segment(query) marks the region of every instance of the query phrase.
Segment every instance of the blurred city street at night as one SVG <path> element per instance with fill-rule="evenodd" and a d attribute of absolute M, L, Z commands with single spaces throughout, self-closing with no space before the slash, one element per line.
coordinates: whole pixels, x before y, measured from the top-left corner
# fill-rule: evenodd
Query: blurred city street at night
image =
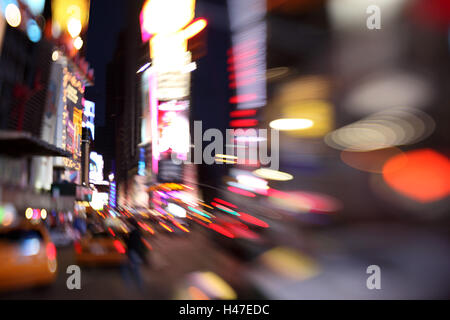
<path fill-rule="evenodd" d="M 401 300 L 450 299 L 450 105 L 450 1 L 444 0 L 65 0 L 0 0 L 0 299 L 93 300 Z"/>

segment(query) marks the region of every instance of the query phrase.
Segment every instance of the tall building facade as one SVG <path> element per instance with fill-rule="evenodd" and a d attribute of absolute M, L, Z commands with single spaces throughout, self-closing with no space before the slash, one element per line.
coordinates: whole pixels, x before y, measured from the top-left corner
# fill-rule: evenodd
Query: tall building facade
<path fill-rule="evenodd" d="M 127 28 L 120 33 L 113 59 L 107 66 L 106 103 L 106 125 L 101 130 L 114 136 L 113 143 L 101 150 L 107 163 L 105 167 L 113 173 L 117 192 L 117 204 L 121 207 L 131 207 L 135 205 L 136 179 L 141 153 L 138 146 L 141 141 L 141 116 L 142 112 L 139 76 L 137 72 L 141 59 L 142 50 L 140 46 L 139 13 L 142 5 L 142 1 L 127 2 L 127 15 L 126 22 Z"/>
<path fill-rule="evenodd" d="M 70 37 L 66 28 L 61 28 L 57 33 L 53 27 L 61 18 L 61 8 L 65 8 L 67 4 L 57 1 L 42 2 L 42 7 L 30 6 L 28 1 L 3 1 L 0 10 L 0 165 L 0 202 L 12 204 L 21 217 L 27 208 L 40 208 L 52 213 L 63 212 L 75 212 L 77 200 L 88 200 L 91 190 L 81 184 L 82 158 L 82 127 L 84 107 L 84 91 L 87 86 L 93 85 L 93 71 L 83 57 L 80 47 L 76 48 L 75 40 Z M 5 15 L 5 5 L 13 8 L 14 15 Z M 78 5 L 86 4 L 89 12 L 89 1 L 80 1 Z M 82 23 L 83 29 L 87 24 L 87 20 Z M 80 29 L 80 41 L 83 34 Z M 40 20 L 41 15 L 46 19 Z"/>

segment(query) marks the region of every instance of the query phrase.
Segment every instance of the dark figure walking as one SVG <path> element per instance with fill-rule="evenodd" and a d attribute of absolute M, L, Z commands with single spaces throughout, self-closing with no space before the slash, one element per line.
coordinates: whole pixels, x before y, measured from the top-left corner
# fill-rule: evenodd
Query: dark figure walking
<path fill-rule="evenodd" d="M 128 270 L 127 274 L 131 274 L 131 277 L 133 277 L 137 284 L 140 291 L 143 292 L 144 289 L 142 276 L 140 268 L 142 264 L 147 264 L 146 248 L 143 242 L 143 238 L 138 223 L 135 219 L 132 218 L 128 221 L 132 229 L 128 234 L 129 235 L 125 238 L 125 242 L 127 246 L 128 266 Z"/>

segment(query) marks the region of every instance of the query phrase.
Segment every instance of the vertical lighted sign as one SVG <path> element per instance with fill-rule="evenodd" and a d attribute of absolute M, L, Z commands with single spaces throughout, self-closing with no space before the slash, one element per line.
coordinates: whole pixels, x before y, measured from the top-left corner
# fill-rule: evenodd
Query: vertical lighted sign
<path fill-rule="evenodd" d="M 143 145 L 147 144 L 151 142 L 151 127 L 150 104 L 150 92 L 149 94 L 150 86 L 149 82 L 150 80 L 150 76 L 152 72 L 152 68 L 148 68 L 142 72 L 140 87 L 141 94 L 141 108 L 142 112 L 141 133 L 141 139 L 140 143 Z"/>
<path fill-rule="evenodd" d="M 266 0 L 228 0 L 229 16 L 230 24 L 232 35 L 232 46 L 227 53 L 228 57 L 227 61 L 229 76 L 229 86 L 235 93 L 230 97 L 229 102 L 232 108 L 231 115 L 230 127 L 235 128 L 233 141 L 226 141 L 233 145 L 236 135 L 241 134 L 238 146 L 250 149 L 251 145 L 256 143 L 251 140 L 244 142 L 246 138 L 251 138 L 253 128 L 257 126 L 259 122 L 257 116 L 259 108 L 263 107 L 267 104 L 266 81 L 266 43 L 267 29 L 265 20 L 266 10 Z M 236 163 L 245 167 L 256 165 L 260 165 L 255 161 L 246 162 L 240 160 Z M 236 149 L 232 152 L 237 153 Z"/>
<path fill-rule="evenodd" d="M 82 107 L 82 101 L 85 88 L 81 81 L 66 67 L 63 71 L 64 74 L 63 79 L 63 102 L 64 106 L 63 117 L 62 147 L 73 154 L 73 159 L 68 158 L 64 158 L 64 165 L 68 168 L 76 170 L 80 170 L 81 166 L 80 160 L 81 154 L 82 115 L 83 114 Z"/>
<path fill-rule="evenodd" d="M 139 148 L 140 154 L 139 153 L 138 171 L 138 175 L 143 176 L 147 175 L 146 174 L 145 156 L 145 149 L 143 148 Z"/>
<path fill-rule="evenodd" d="M 111 208 L 115 208 L 116 206 L 116 183 L 114 180 L 110 182 L 109 199 L 109 205 Z"/>
<path fill-rule="evenodd" d="M 183 148 L 183 142 L 174 141 L 175 128 L 186 132 L 188 138 L 189 132 L 188 114 L 172 110 L 158 110 L 158 99 L 163 104 L 170 101 L 188 100 L 190 92 L 190 72 L 191 54 L 187 49 L 188 39 L 194 36 L 206 27 L 207 23 L 204 19 L 193 20 L 195 16 L 195 0 L 147 0 L 144 5 L 140 17 L 142 41 L 150 40 L 150 56 L 152 60 L 152 71 L 149 77 L 149 91 L 152 140 L 152 172 L 158 174 L 160 155 L 162 151 L 176 152 L 178 157 L 186 157 L 189 146 L 189 140 Z M 188 129 L 180 129 L 180 126 Z"/>
<path fill-rule="evenodd" d="M 154 72 L 152 67 L 149 76 L 149 96 L 150 106 L 151 128 L 152 150 L 152 172 L 156 174 L 158 170 L 159 150 L 158 145 L 158 104 L 156 96 L 156 76 Z"/>
<path fill-rule="evenodd" d="M 232 32 L 232 47 L 228 52 L 228 70 L 230 73 L 230 88 L 234 89 L 236 94 L 230 98 L 230 103 L 236 106 L 236 109 L 244 109 L 259 108 L 266 105 L 266 24 L 264 20 L 266 12 L 266 5 L 265 0 L 228 0 L 231 30 Z"/>
<path fill-rule="evenodd" d="M 83 118 L 82 127 L 85 127 L 89 129 L 91 133 L 92 139 L 95 139 L 95 103 L 91 101 L 87 100 L 84 100 L 84 107 Z"/>

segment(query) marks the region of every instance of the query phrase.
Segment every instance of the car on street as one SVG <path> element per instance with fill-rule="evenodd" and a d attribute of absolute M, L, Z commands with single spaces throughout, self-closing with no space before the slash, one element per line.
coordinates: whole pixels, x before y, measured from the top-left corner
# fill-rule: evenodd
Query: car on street
<path fill-rule="evenodd" d="M 2 228 L 0 231 L 0 290 L 8 290 L 28 287 L 49 285 L 55 281 L 57 272 L 57 261 L 56 248 L 50 237 L 46 228 L 40 224 L 34 224 L 24 221 L 10 228 Z"/>
<path fill-rule="evenodd" d="M 123 240 L 118 237 L 116 237 L 107 231 L 101 231 L 99 232 L 89 233 L 74 244 L 76 263 L 82 265 L 122 265 L 126 260 L 126 246 Z"/>

